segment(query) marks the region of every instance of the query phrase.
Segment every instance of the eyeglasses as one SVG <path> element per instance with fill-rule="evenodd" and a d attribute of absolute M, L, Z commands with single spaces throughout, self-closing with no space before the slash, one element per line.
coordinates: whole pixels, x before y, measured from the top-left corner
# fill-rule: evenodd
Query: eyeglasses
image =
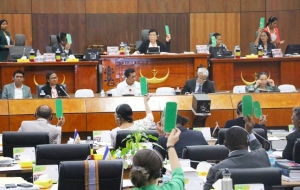
<path fill-rule="evenodd" d="M 58 77 L 52 77 L 49 79 L 53 80 L 58 79 Z"/>
<path fill-rule="evenodd" d="M 23 78 L 23 76 L 15 76 L 15 78 Z"/>
<path fill-rule="evenodd" d="M 268 35 L 262 35 L 259 37 L 266 37 Z"/>

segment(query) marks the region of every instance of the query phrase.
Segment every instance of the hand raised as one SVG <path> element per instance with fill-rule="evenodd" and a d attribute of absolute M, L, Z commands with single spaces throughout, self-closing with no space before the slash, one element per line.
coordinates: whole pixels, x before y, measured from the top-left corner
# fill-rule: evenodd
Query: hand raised
<path fill-rule="evenodd" d="M 254 128 L 255 123 L 253 119 L 250 115 L 246 115 L 248 116 L 244 117 L 245 124 L 245 128 L 248 133 L 251 134 L 252 132 L 253 126 Z"/>
<path fill-rule="evenodd" d="M 169 33 L 166 37 L 166 41 L 169 42 L 171 39 L 171 35 Z"/>

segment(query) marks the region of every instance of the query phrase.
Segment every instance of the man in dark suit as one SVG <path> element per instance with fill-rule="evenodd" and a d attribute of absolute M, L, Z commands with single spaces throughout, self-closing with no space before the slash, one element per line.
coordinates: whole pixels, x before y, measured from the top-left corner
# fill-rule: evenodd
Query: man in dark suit
<path fill-rule="evenodd" d="M 203 67 L 202 67 L 198 69 L 198 71 L 197 78 L 191 79 L 187 81 L 186 82 L 184 87 L 181 92 L 181 94 L 192 93 L 215 93 L 215 86 L 214 82 L 207 79 L 209 73 L 207 69 Z"/>
<path fill-rule="evenodd" d="M 252 130 L 255 124 L 251 117 L 249 115 L 243 119 L 245 119 L 245 129 L 238 126 L 234 126 L 227 130 L 225 134 L 225 140 L 224 144 L 229 150 L 229 155 L 226 159 L 215 165 L 210 168 L 207 176 L 207 180 L 204 186 L 204 190 L 208 190 L 212 189 L 212 185 L 216 182 L 216 175 L 219 169 L 228 168 L 253 168 L 270 167 L 270 163 L 269 160 L 268 155 L 265 150 L 261 146 L 261 145 L 252 132 Z M 248 151 L 248 146 L 250 142 L 250 146 L 251 152 Z"/>
<path fill-rule="evenodd" d="M 286 136 L 287 143 L 285 149 L 283 151 L 282 156 L 284 159 L 293 160 L 293 149 L 295 141 L 299 138 L 300 138 L 300 128 L 299 130 L 300 122 L 300 107 L 296 107 L 292 109 L 294 110 L 293 111 L 292 120 L 294 127 L 295 130 L 290 134 Z"/>
<path fill-rule="evenodd" d="M 179 140 L 175 145 L 175 149 L 179 158 L 181 158 L 183 149 L 187 146 L 198 145 L 208 145 L 208 144 L 203 135 L 202 132 L 187 129 L 184 127 L 189 120 L 185 117 L 183 117 L 178 114 L 177 113 L 176 126 L 181 132 L 180 137 L 179 135 Z M 161 147 L 155 146 L 154 149 L 157 150 L 162 156 L 164 160 L 167 155 L 167 148 L 166 143 L 167 145 L 167 139 L 164 132 L 163 126 L 161 122 L 157 122 L 156 128 L 159 134 L 158 143 Z M 163 147 L 164 149 L 160 148 Z"/>
<path fill-rule="evenodd" d="M 66 37 L 66 33 L 59 33 L 57 36 L 57 43 L 52 46 L 52 53 L 54 53 L 58 50 L 57 49 L 61 52 L 59 53 L 66 53 L 66 55 L 70 55 L 73 54 L 71 48 L 71 44 L 69 44 Z"/>

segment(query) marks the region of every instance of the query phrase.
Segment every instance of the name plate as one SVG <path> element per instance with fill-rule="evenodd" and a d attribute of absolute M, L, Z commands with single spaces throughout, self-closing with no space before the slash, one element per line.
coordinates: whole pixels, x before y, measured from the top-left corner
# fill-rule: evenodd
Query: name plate
<path fill-rule="evenodd" d="M 206 45 L 196 45 L 196 53 L 206 53 L 204 54 L 208 53 L 208 46 Z"/>
<path fill-rule="evenodd" d="M 117 46 L 109 46 L 108 45 L 107 50 L 108 55 L 119 55 L 119 47 Z"/>
<path fill-rule="evenodd" d="M 24 156 L 29 157 L 33 164 L 36 160 L 35 149 L 34 147 L 16 147 L 18 148 L 13 148 L 13 157 L 15 160 L 16 161 L 20 161 L 20 158 Z"/>

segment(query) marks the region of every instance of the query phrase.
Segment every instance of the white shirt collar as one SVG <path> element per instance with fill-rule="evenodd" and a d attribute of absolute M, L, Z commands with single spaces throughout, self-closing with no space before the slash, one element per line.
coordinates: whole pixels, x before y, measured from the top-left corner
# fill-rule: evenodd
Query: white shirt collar
<path fill-rule="evenodd" d="M 14 82 L 14 87 L 17 88 L 15 84 Z M 22 86 L 20 87 L 22 90 L 23 86 L 23 83 Z"/>

